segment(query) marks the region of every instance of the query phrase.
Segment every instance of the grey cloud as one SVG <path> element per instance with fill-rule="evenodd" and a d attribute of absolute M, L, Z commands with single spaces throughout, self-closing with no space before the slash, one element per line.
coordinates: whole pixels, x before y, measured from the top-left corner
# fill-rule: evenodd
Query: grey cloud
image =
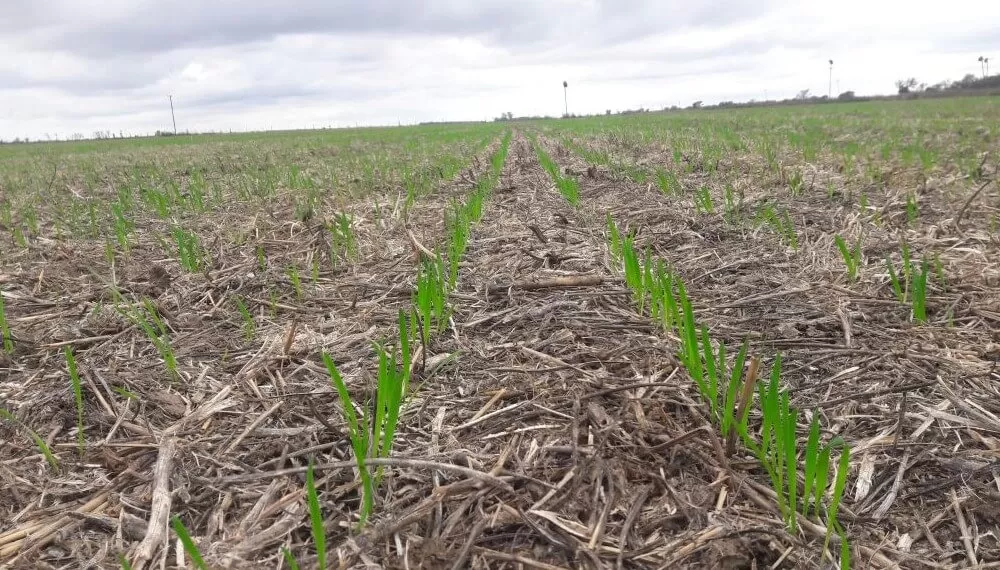
<path fill-rule="evenodd" d="M 461 2 L 454 0 L 423 0 L 403 3 L 391 0 L 372 0 L 368 2 L 311 0 L 290 5 L 282 0 L 213 1 L 183 0 L 121 3 L 117 6 L 92 3 L 88 6 L 62 0 L 62 9 L 50 5 L 44 12 L 32 3 L 16 1 L 0 9 L 0 19 L 9 22 L 5 29 L 32 47 L 65 50 L 94 57 L 105 57 L 113 54 L 163 52 L 184 48 L 219 46 L 261 42 L 286 34 L 366 34 L 378 32 L 421 35 L 482 36 L 497 45 L 529 50 L 533 44 L 552 42 L 612 43 L 688 27 L 721 25 L 764 12 L 770 6 L 771 0 L 751 4 L 734 0 L 716 0 L 700 3 L 678 1 L 604 0 L 594 3 L 530 0 Z"/>

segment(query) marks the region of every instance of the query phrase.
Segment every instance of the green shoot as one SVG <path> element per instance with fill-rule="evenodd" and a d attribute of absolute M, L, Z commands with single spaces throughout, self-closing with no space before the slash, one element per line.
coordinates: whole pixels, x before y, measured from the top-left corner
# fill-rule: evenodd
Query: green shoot
<path fill-rule="evenodd" d="M 609 247 L 612 257 L 616 262 L 620 262 L 622 257 L 622 241 L 617 226 L 611 216 L 610 211 L 606 215 L 607 230 L 608 232 Z"/>
<path fill-rule="evenodd" d="M 710 191 L 707 186 L 701 186 L 695 194 L 694 200 L 697 211 L 701 213 L 711 214 L 714 213 L 714 206 Z"/>
<path fill-rule="evenodd" d="M 908 224 L 913 225 L 919 217 L 919 204 L 918 199 L 915 194 L 911 192 L 907 195 L 906 204 L 906 213 Z"/>
<path fill-rule="evenodd" d="M 180 519 L 175 514 L 171 521 L 172 527 L 182 544 L 184 550 L 193 563 L 194 567 L 200 570 L 209 570 L 197 546 L 194 542 Z"/>
<path fill-rule="evenodd" d="M 343 212 L 335 214 L 333 222 L 328 227 L 331 237 L 331 261 L 336 265 L 338 258 L 349 262 L 357 258 L 358 252 L 356 240 L 352 229 L 353 219 L 349 214 Z"/>
<path fill-rule="evenodd" d="M 895 296 L 899 302 L 904 303 L 906 302 L 906 298 L 907 292 L 900 280 L 890 259 L 886 256 L 885 263 L 888 273 L 890 279 L 890 283 Z"/>
<path fill-rule="evenodd" d="M 921 271 L 916 277 L 913 285 L 912 300 L 912 313 L 914 320 L 924 324 L 927 320 L 926 311 L 926 302 L 927 282 L 929 270 L 928 263 L 925 259 L 921 264 Z"/>
<path fill-rule="evenodd" d="M 77 413 L 77 436 L 78 450 L 81 457 L 83 456 L 85 445 L 84 422 L 84 403 L 82 389 L 82 385 L 74 355 L 71 347 L 66 347 L 65 352 L 65 356 Z"/>
<path fill-rule="evenodd" d="M 24 429 L 27 433 L 48 463 L 53 472 L 59 472 L 59 463 L 45 440 L 34 431 L 21 422 L 12 414 L 4 408 L 0 408 L 0 419 L 4 419 L 16 424 Z"/>
<path fill-rule="evenodd" d="M 834 237 L 835 243 L 845 263 L 849 280 L 853 282 L 857 279 L 860 265 L 862 261 L 860 240 L 856 243 L 853 249 L 849 248 L 844 239 L 839 234 Z"/>
<path fill-rule="evenodd" d="M 245 336 L 247 341 L 252 341 L 256 335 L 256 329 L 254 320 L 251 314 L 242 299 L 238 297 L 234 297 L 234 302 L 243 320 L 244 325 L 243 327 Z"/>
<path fill-rule="evenodd" d="M 301 300 L 303 295 L 302 292 L 302 288 L 301 279 L 295 266 L 290 266 L 287 271 L 288 277 L 293 289 L 296 299 Z"/>
<path fill-rule="evenodd" d="M 327 568 L 326 559 L 326 541 L 324 523 L 318 496 L 314 481 L 314 470 L 311 460 L 307 468 L 306 479 L 306 493 L 311 525 L 311 530 L 315 545 L 317 556 L 317 568 Z"/>
<path fill-rule="evenodd" d="M 676 176 L 673 172 L 662 169 L 656 169 L 656 178 L 658 186 L 663 194 L 668 195 L 680 194 L 681 186 Z"/>
<path fill-rule="evenodd" d="M 740 420 L 736 415 L 736 410 L 739 396 L 742 390 L 742 378 L 749 344 L 749 340 L 745 339 L 737 355 L 727 385 L 725 397 L 721 411 L 720 430 L 723 441 L 728 441 L 730 434 L 737 426 Z M 719 362 L 721 366 L 725 364 L 723 346 L 720 342 L 720 351 Z M 721 374 L 724 370 L 720 365 L 719 370 Z"/>
<path fill-rule="evenodd" d="M 827 511 L 827 531 L 824 543 L 823 552 L 827 549 L 831 535 L 835 528 L 839 530 L 840 525 L 838 519 L 838 513 L 844 490 L 846 486 L 846 481 L 849 468 L 850 450 L 846 445 L 841 453 L 838 464 L 837 473 L 831 497 L 831 501 Z M 844 557 L 843 546 L 841 556 L 843 565 Z M 842 543 L 846 543 L 841 533 Z"/>
<path fill-rule="evenodd" d="M 135 309 L 130 307 L 126 310 L 118 309 L 121 314 L 127 318 L 144 332 L 163 359 L 171 379 L 176 380 L 179 376 L 177 370 L 177 363 L 169 341 L 167 328 L 161 320 L 155 307 L 148 299 L 144 299 L 142 304 L 145 311 Z"/>
<path fill-rule="evenodd" d="M 173 231 L 178 251 L 180 265 L 186 271 L 190 273 L 195 273 L 202 269 L 204 262 L 204 252 L 196 235 L 180 227 L 175 227 Z"/>
<path fill-rule="evenodd" d="M 0 349 L 9 354 L 12 354 L 14 349 L 13 339 L 6 316 L 5 310 L 4 297 L 2 291 L 0 291 Z"/>
<path fill-rule="evenodd" d="M 324 351 L 321 356 L 327 368 L 332 383 L 338 394 L 342 407 L 344 416 L 348 426 L 350 440 L 358 467 L 359 476 L 362 482 L 362 504 L 359 525 L 363 527 L 374 508 L 374 485 L 366 462 L 369 450 L 369 434 L 367 417 L 363 418 L 363 426 L 358 420 L 350 394 L 332 358 Z"/>
<path fill-rule="evenodd" d="M 286 548 L 282 547 L 282 554 L 285 561 L 288 564 L 289 570 L 299 570 L 299 565 L 293 554 Z"/>

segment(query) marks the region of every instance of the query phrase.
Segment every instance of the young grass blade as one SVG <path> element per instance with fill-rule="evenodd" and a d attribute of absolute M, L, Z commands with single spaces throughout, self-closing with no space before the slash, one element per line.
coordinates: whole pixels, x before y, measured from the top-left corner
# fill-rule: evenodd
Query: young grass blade
<path fill-rule="evenodd" d="M 366 416 L 364 427 L 360 425 L 348 390 L 344 381 L 332 359 L 327 353 L 322 352 L 321 356 L 327 368 L 332 383 L 338 394 L 348 426 L 350 439 L 358 466 L 359 477 L 362 481 L 362 504 L 359 525 L 363 527 L 374 506 L 374 487 L 371 476 L 368 470 L 366 461 L 369 449 L 369 437 L 368 420 Z"/>
<path fill-rule="evenodd" d="M 843 238 L 839 234 L 834 236 L 835 243 L 845 263 L 849 280 L 853 281 L 857 278 L 858 260 L 854 256 Z"/>
<path fill-rule="evenodd" d="M 66 347 L 65 352 L 67 367 L 71 382 L 77 414 L 77 435 L 78 451 L 81 457 L 83 456 L 85 444 L 84 423 L 84 404 L 82 390 L 82 386 L 78 372 L 76 361 L 71 347 Z"/>
<path fill-rule="evenodd" d="M 315 486 L 313 465 L 311 460 L 307 468 L 306 479 L 306 493 L 311 525 L 311 530 L 315 545 L 317 557 L 317 568 L 327 568 L 326 561 L 326 552 L 325 531 L 323 523 L 323 519 L 317 492 Z"/>
<path fill-rule="evenodd" d="M 0 291 L 0 349 L 9 354 L 13 353 L 13 340 L 6 317 L 4 301 L 2 291 Z"/>
<path fill-rule="evenodd" d="M 5 419 L 23 428 L 27 433 L 48 463 L 51 468 L 54 472 L 59 472 L 59 463 L 46 442 L 34 431 L 16 419 L 14 415 L 4 408 L 0 408 L 0 419 Z"/>
<path fill-rule="evenodd" d="M 914 320 L 924 324 L 927 320 L 926 313 L 926 292 L 929 267 L 927 261 L 923 260 L 921 264 L 921 271 L 916 277 L 913 285 L 912 304 L 912 311 Z"/>
<path fill-rule="evenodd" d="M 841 501 L 846 484 L 847 475 L 849 467 L 850 450 L 846 445 L 841 453 L 836 477 L 830 505 L 827 511 L 827 531 L 822 551 L 826 551 L 829 544 L 830 538 L 835 526 L 839 526 L 838 515 L 839 506 Z"/>
<path fill-rule="evenodd" d="M 697 329 L 694 321 L 693 310 L 686 294 L 684 284 L 678 280 L 678 291 L 679 299 L 683 312 L 683 321 L 682 350 L 681 361 L 696 384 L 703 397 L 707 397 L 708 390 L 703 378 L 703 371 L 697 336 Z"/>
<path fill-rule="evenodd" d="M 727 448 L 730 441 L 735 445 L 735 440 L 732 436 L 732 432 L 738 420 L 735 415 L 735 409 L 737 405 L 737 395 L 740 391 L 749 339 L 745 339 L 736 357 L 726 390 L 726 396 L 724 401 L 720 426 L 721 437 L 727 442 Z M 731 455 L 733 453 L 727 450 L 727 454 Z"/>
<path fill-rule="evenodd" d="M 285 561 L 288 564 L 289 570 L 299 570 L 299 566 L 297 561 L 292 553 L 287 548 L 283 547 L 282 550 L 282 554 Z"/>
<path fill-rule="evenodd" d="M 200 570 L 209 570 L 202 557 L 200 552 L 190 536 L 186 528 L 177 516 L 173 516 L 171 523 L 174 530 L 181 542 L 184 550 L 193 563 L 194 567 Z"/>

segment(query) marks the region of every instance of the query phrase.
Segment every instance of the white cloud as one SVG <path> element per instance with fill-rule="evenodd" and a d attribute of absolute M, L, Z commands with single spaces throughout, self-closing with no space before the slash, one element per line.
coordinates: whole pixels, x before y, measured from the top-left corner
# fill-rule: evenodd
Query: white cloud
<path fill-rule="evenodd" d="M 976 58 L 1000 43 L 1000 2 L 957 0 L 948 3 L 846 0 L 832 5 L 775 0 L 750 4 L 732 0 L 703 3 L 642 1 L 550 0 L 485 1 L 423 0 L 418 4 L 377 0 L 367 3 L 317 1 L 292 8 L 277 0 L 246 0 L 242 2 L 54 2 L 41 11 L 35 3 L 16 0 L 0 7 L 0 118 L 0 138 L 101 131 L 151 132 L 171 126 L 167 96 L 173 94 L 181 130 L 235 130 L 492 118 L 503 112 L 558 115 L 563 110 L 562 80 L 568 80 L 570 111 L 587 112 L 731 100 L 790 97 L 803 88 L 824 95 L 828 88 L 866 93 L 891 93 L 895 79 L 912 76 L 929 83 L 981 72 Z M 829 86 L 827 59 L 834 59 L 834 85 Z"/>

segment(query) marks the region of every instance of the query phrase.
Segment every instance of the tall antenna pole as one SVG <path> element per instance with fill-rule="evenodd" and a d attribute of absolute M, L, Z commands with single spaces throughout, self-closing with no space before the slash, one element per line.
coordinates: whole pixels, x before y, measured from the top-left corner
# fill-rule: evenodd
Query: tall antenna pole
<path fill-rule="evenodd" d="M 567 81 L 563 80 L 564 94 L 564 103 L 565 111 L 564 116 L 568 117 L 568 97 L 567 93 L 568 85 Z"/>
<path fill-rule="evenodd" d="M 171 114 L 173 126 L 173 131 L 176 136 L 176 132 L 177 134 L 176 122 L 174 113 L 174 109 L 172 101 L 172 95 L 168 95 L 168 96 L 170 103 Z"/>
<path fill-rule="evenodd" d="M 829 61 L 829 72 L 828 95 L 829 99 L 832 95 L 832 78 L 833 62 L 831 58 Z"/>

